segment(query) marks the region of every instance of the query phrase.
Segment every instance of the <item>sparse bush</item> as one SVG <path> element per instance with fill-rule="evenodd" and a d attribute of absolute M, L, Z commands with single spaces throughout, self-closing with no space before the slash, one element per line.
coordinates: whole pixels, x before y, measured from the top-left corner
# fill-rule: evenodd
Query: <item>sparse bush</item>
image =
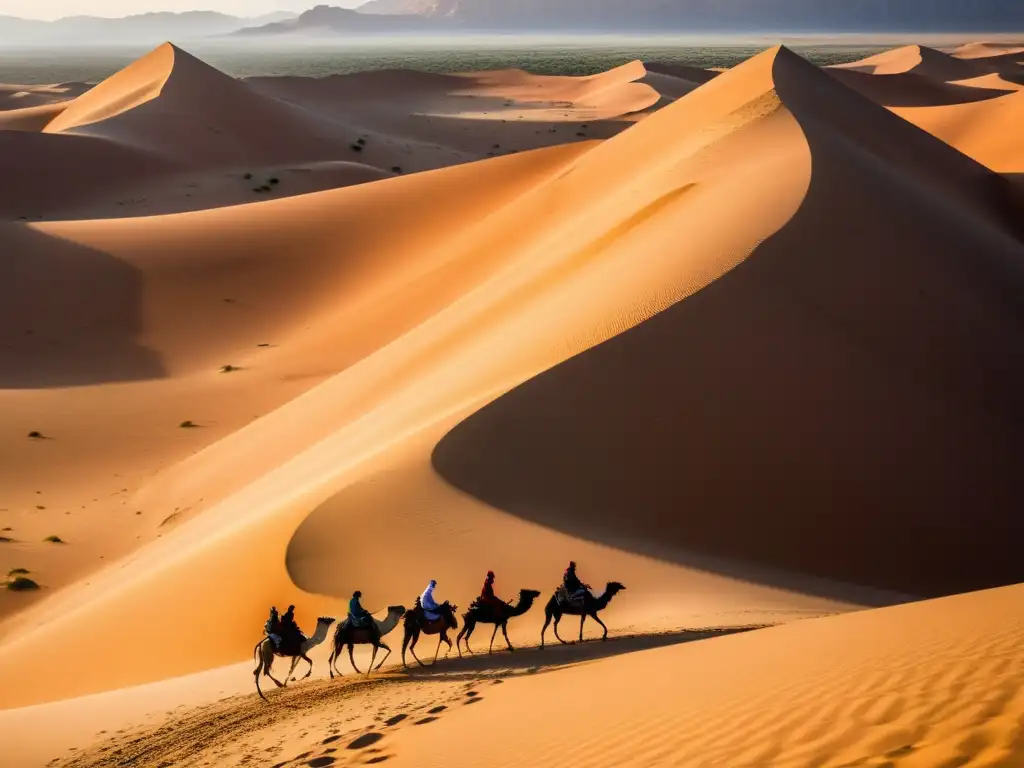
<path fill-rule="evenodd" d="M 196 428 L 199 426 L 191 420 L 187 420 L 180 423 L 179 428 L 187 429 Z"/>
<path fill-rule="evenodd" d="M 280 183 L 279 179 L 275 177 L 273 177 L 269 179 L 269 184 L 272 185 L 276 185 Z"/>
<path fill-rule="evenodd" d="M 357 138 L 356 144 L 360 145 L 361 146 L 365 146 L 366 142 L 367 141 L 363 138 L 359 138 L 358 140 Z"/>
<path fill-rule="evenodd" d="M 7 582 L 6 586 L 9 591 L 32 591 L 37 590 L 40 588 L 38 584 L 31 579 L 24 576 L 19 576 Z"/>
<path fill-rule="evenodd" d="M 403 173 L 401 166 L 394 166 L 390 169 L 395 173 Z"/>
<path fill-rule="evenodd" d="M 225 373 L 229 373 L 234 372 L 239 370 L 238 368 L 232 365 L 228 364 L 220 367 L 220 372 Z"/>
<path fill-rule="evenodd" d="M 44 436 L 39 432 L 37 431 L 33 431 L 28 434 L 28 438 L 35 439 L 40 439 Z"/>
<path fill-rule="evenodd" d="M 66 543 L 58 536 L 54 535 L 50 535 L 44 539 L 44 542 L 56 544 L 61 544 Z"/>
<path fill-rule="evenodd" d="M 263 192 L 263 188 L 261 187 L 254 187 L 253 190 L 253 192 L 257 193 L 261 193 Z"/>
<path fill-rule="evenodd" d="M 250 180 L 253 178 L 253 174 L 249 172 L 245 173 L 243 178 L 246 180 Z"/>
<path fill-rule="evenodd" d="M 260 187 L 260 191 L 263 192 L 270 192 L 272 188 L 268 185 L 264 185 Z"/>
<path fill-rule="evenodd" d="M 19 575 L 26 575 L 30 573 L 30 571 L 26 569 L 22 568 L 13 568 L 8 573 L 8 577 L 13 577 Z"/>
<path fill-rule="evenodd" d="M 9 537 L 5 536 L 0 536 L 0 543 L 12 543 L 13 541 L 14 540 Z"/>
<path fill-rule="evenodd" d="M 586 135 L 584 132 L 580 131 L 581 132 L 577 132 L 576 135 L 578 137 L 586 137 Z"/>
<path fill-rule="evenodd" d="M 363 145 L 357 143 L 350 146 L 351 150 L 355 152 L 362 152 L 363 148 Z"/>

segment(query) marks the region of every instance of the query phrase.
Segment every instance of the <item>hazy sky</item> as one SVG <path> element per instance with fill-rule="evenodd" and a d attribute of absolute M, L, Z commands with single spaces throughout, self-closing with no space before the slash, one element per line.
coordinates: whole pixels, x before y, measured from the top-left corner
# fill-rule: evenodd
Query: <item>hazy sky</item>
<path fill-rule="evenodd" d="M 319 4 L 326 4 L 344 7 L 355 7 L 366 0 L 0 0 L 0 14 L 28 18 L 52 19 L 74 15 L 121 16 L 156 11 L 213 10 L 240 16 L 253 16 L 280 10 L 303 11 Z"/>

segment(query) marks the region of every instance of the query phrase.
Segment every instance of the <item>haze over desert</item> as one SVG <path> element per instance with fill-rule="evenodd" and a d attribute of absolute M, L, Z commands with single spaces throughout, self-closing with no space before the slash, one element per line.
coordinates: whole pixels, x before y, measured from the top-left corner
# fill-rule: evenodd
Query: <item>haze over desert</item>
<path fill-rule="evenodd" d="M 233 77 L 168 41 L 100 83 L 0 84 L 0 591 L 0 766 L 593 766 L 1024 766 L 1024 622 L 1020 462 L 1024 415 L 1024 43 L 996 37 L 939 48 L 913 44 L 822 67 L 777 44 L 728 69 L 637 59 L 593 75 L 548 75 L 513 69 L 442 73 L 388 68 L 342 75 Z M 289 651 L 288 623 L 266 623 L 270 606 L 291 607 L 304 634 Z M 374 626 L 345 621 L 354 605 L 384 624 L 383 648 L 374 655 Z M 573 592 L 571 560 L 589 589 Z M 433 579 L 440 618 L 428 614 Z"/>

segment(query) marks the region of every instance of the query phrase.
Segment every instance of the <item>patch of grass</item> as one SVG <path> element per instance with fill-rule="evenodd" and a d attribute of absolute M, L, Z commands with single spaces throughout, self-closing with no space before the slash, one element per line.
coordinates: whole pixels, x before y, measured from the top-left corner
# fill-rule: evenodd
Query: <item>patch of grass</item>
<path fill-rule="evenodd" d="M 58 536 L 54 535 L 50 535 L 44 539 L 44 542 L 56 544 L 62 544 L 66 543 Z"/>
<path fill-rule="evenodd" d="M 32 591 L 40 589 L 39 585 L 31 579 L 24 576 L 19 576 L 7 582 L 6 588 L 11 591 Z"/>
<path fill-rule="evenodd" d="M 32 431 L 27 435 L 31 439 L 42 439 L 43 437 L 42 433 L 41 433 L 37 431 Z"/>
<path fill-rule="evenodd" d="M 232 365 L 228 364 L 220 367 L 220 372 L 225 373 L 229 373 L 234 372 L 240 370 L 240 369 Z"/>
<path fill-rule="evenodd" d="M 8 573 L 8 577 L 13 577 L 19 575 L 26 575 L 30 573 L 30 571 L 26 569 L 22 568 L 13 568 Z"/>
<path fill-rule="evenodd" d="M 199 425 L 190 420 L 186 420 L 180 423 L 179 428 L 185 429 L 198 428 Z"/>

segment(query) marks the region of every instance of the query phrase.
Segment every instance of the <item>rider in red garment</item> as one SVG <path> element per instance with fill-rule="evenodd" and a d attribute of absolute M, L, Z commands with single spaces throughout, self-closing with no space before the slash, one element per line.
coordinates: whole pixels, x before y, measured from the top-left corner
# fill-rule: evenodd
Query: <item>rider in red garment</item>
<path fill-rule="evenodd" d="M 481 592 L 480 601 L 481 605 L 488 607 L 497 612 L 504 610 L 508 606 L 505 602 L 496 597 L 494 592 L 493 585 L 495 578 L 494 572 L 489 570 Z"/>

